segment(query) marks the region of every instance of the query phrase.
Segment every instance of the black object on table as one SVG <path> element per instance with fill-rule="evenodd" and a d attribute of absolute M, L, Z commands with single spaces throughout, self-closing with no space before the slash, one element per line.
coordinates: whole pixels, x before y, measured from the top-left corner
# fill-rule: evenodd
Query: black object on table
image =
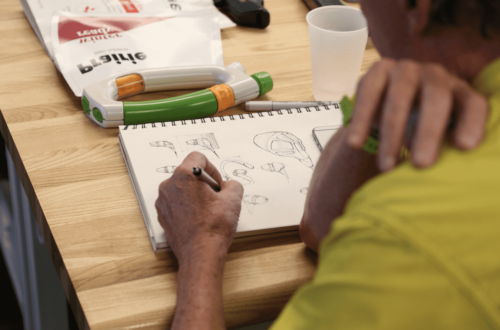
<path fill-rule="evenodd" d="M 244 26 L 260 28 L 266 28 L 270 22 L 270 14 L 263 6 L 263 0 L 214 0 L 214 4 L 236 24 Z"/>

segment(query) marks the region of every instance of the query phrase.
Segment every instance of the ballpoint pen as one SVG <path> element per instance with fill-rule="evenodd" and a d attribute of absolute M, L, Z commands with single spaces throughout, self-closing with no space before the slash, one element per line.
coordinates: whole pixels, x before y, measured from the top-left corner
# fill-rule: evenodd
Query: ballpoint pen
<path fill-rule="evenodd" d="M 214 191 L 219 192 L 221 189 L 219 183 L 216 181 L 202 169 L 198 167 L 193 167 L 192 172 L 193 170 L 193 174 L 200 180 L 203 181 L 209 185 Z"/>

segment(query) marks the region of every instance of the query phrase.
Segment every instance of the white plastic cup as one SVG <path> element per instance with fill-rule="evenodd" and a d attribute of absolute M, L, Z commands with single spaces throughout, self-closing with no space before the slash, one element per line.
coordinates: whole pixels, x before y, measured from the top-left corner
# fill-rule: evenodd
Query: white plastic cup
<path fill-rule="evenodd" d="M 314 98 L 318 101 L 340 101 L 344 95 L 350 96 L 354 94 L 368 38 L 367 22 L 361 10 L 346 6 L 323 6 L 309 12 L 306 17 L 309 27 L 311 57 Z"/>

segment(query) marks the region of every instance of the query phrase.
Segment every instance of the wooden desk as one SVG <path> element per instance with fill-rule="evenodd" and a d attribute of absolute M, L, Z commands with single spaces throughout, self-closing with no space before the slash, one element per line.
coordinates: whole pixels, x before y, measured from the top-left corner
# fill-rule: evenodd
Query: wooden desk
<path fill-rule="evenodd" d="M 176 299 L 176 261 L 171 253 L 153 253 L 131 183 L 118 147 L 117 129 L 101 129 L 84 117 L 79 98 L 75 97 L 43 49 L 29 25 L 17 0 L 0 1 L 0 128 L 33 209 L 72 309 L 81 328 L 164 329 L 172 320 Z M 224 275 L 224 300 L 226 323 L 231 327 L 273 319 L 297 288 L 312 278 L 315 266 L 315 256 L 306 250 L 295 232 L 291 235 L 234 244 L 229 254 Z M 300 0 L 266 0 L 266 7 L 271 14 L 272 22 L 268 29 L 231 28 L 222 32 L 225 63 L 240 61 L 249 72 L 269 71 L 274 80 L 276 88 L 264 98 L 272 100 L 313 100 L 307 25 L 305 21 L 306 7 Z M 369 47 L 365 56 L 363 72 L 378 58 L 377 51 Z M 241 107 L 225 113 L 242 113 Z M 147 95 L 135 97 L 141 99 L 152 98 Z"/>

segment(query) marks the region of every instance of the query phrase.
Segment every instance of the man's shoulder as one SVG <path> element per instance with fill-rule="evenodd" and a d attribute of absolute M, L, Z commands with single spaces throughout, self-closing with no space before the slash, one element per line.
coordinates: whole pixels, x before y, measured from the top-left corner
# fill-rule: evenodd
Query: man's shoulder
<path fill-rule="evenodd" d="M 386 330 L 399 329 L 488 329 L 490 317 L 481 314 L 491 305 L 476 307 L 476 301 L 468 297 L 469 291 L 464 291 L 446 274 L 441 261 L 437 262 L 420 246 L 395 227 L 389 227 L 389 222 L 381 222 L 373 217 L 351 214 L 340 219 L 334 225 L 332 231 L 322 244 L 318 269 L 312 282 L 298 290 L 272 329 L 330 329 L 334 323 L 336 329 Z"/>
<path fill-rule="evenodd" d="M 500 207 L 497 199 L 500 193 L 500 93 L 490 97 L 491 111 L 483 144 L 473 151 L 462 151 L 449 146 L 443 146 L 439 160 L 434 166 L 426 169 L 417 169 L 408 161 L 391 171 L 374 178 L 362 187 L 353 195 L 346 208 L 345 218 L 358 215 L 387 228 L 405 228 L 413 238 L 420 236 L 444 249 L 460 251 L 462 247 L 472 247 L 477 244 L 490 244 L 488 248 L 495 247 L 500 250 L 500 240 L 496 240 L 500 232 Z"/>
<path fill-rule="evenodd" d="M 323 242 L 320 253 L 320 262 L 315 284 L 354 285 L 358 299 L 367 299 L 365 290 L 377 292 L 383 297 L 379 302 L 391 307 L 395 311 L 399 310 L 404 315 L 404 308 L 410 308 L 423 318 L 430 317 L 429 328 L 436 328 L 434 322 L 448 322 L 447 316 L 433 320 L 431 314 L 446 304 L 456 305 L 457 310 L 441 311 L 451 315 L 464 324 L 471 323 L 469 328 L 481 328 L 471 325 L 480 320 L 496 323 L 500 328 L 500 319 L 495 306 L 500 303 L 500 283 L 489 275 L 500 273 L 500 267 L 495 256 L 500 248 L 498 237 L 500 233 L 500 224 L 486 219 L 472 219 L 468 221 L 455 213 L 455 224 L 452 216 L 446 216 L 444 222 L 440 222 L 438 216 L 431 219 L 404 218 L 396 214 L 391 214 L 375 208 L 368 208 L 361 211 L 348 211 L 345 215 L 334 222 L 331 232 Z M 377 309 L 377 313 L 389 312 L 383 307 L 369 307 Z M 475 308 L 480 314 L 463 312 Z"/>
<path fill-rule="evenodd" d="M 384 219 L 386 214 L 391 215 L 422 226 L 427 225 L 434 226 L 437 220 L 443 224 L 452 221 L 462 220 L 465 225 L 473 225 L 466 222 L 479 217 L 488 221 L 500 218 L 500 209 L 497 196 L 500 192 L 500 123 L 499 119 L 498 129 L 489 129 L 483 143 L 477 150 L 465 152 L 447 146 L 443 146 L 438 164 L 426 169 L 417 169 L 408 161 L 404 163 L 394 170 L 373 179 L 360 188 L 352 197 L 346 208 L 346 213 L 377 213 L 379 218 Z M 496 111 L 500 112 L 500 105 Z"/>

